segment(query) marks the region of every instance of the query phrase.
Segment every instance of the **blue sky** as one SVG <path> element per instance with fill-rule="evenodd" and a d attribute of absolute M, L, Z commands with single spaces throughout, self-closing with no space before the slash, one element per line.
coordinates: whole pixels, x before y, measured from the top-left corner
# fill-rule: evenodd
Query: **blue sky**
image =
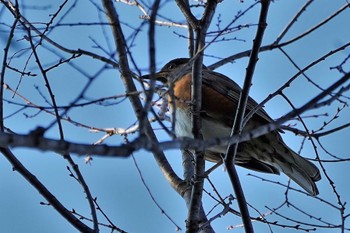
<path fill-rule="evenodd" d="M 175 227 L 161 212 L 152 201 L 141 180 L 132 158 L 125 159 L 94 157 L 92 164 L 85 164 L 84 157 L 73 155 L 100 206 L 117 226 L 128 232 L 175 232 Z M 52 232 L 76 232 L 51 206 L 38 204 L 45 201 L 11 166 L 5 158 L 0 155 L 0 218 L 3 232 Z M 102 70 L 104 63 L 83 56 L 70 62 L 85 72 L 86 77 L 69 64 L 63 65 L 49 72 L 48 76 L 59 105 L 68 105 L 79 93 L 90 78 L 94 80 L 84 96 L 88 100 L 125 93 L 118 71 L 110 68 Z M 90 211 L 83 192 L 79 185 L 69 174 L 66 161 L 58 154 L 22 148 L 13 148 L 14 152 L 23 164 L 45 184 L 68 209 L 74 209 L 79 213 L 89 217 Z M 288 53 L 301 68 L 330 51 L 350 41 L 350 32 L 347 28 L 349 20 L 349 10 L 345 10 L 341 15 L 307 37 L 285 48 Z M 151 154 L 142 150 L 133 154 L 145 181 L 159 204 L 184 231 L 187 207 L 181 197 L 173 191 L 162 175 Z M 291 78 L 297 71 L 280 51 L 261 52 L 250 94 L 257 102 L 261 101 Z M 58 43 L 72 49 L 85 49 L 106 56 L 93 42 L 107 50 L 115 50 L 109 26 L 58 26 L 48 36 Z M 286 184 L 286 175 L 276 176 L 254 173 L 242 168 L 238 168 L 247 201 L 263 213 L 270 212 L 266 207 L 275 208 L 284 201 L 284 187 L 247 175 L 253 174 L 263 178 Z M 129 127 L 137 121 L 127 99 L 119 103 L 107 107 L 95 105 L 72 109 L 69 113 L 69 117 L 84 124 L 102 128 Z M 156 35 L 157 47 L 157 63 L 159 68 L 173 58 L 187 56 L 187 42 L 176 34 L 186 35 L 186 30 L 179 28 L 164 27 L 157 27 Z M 327 1 L 323 0 L 311 5 L 286 36 L 283 41 L 291 39 L 323 20 L 347 2 L 342 0 Z M 303 1 L 275 1 L 271 5 L 264 44 L 272 43 L 301 6 Z M 6 119 L 4 124 L 16 133 L 27 133 L 39 126 L 45 127 L 55 120 L 52 116 L 34 109 L 27 109 Z M 225 57 L 250 48 L 256 27 L 252 26 L 230 35 L 239 39 L 210 45 L 205 54 Z M 295 193 L 289 196 L 291 202 L 309 213 L 332 223 L 340 223 L 339 213 L 333 208 L 316 199 Z M 328 68 L 337 65 L 347 57 L 350 50 L 346 49 L 307 71 L 310 78 L 324 88 L 342 77 L 338 72 Z M 28 69 L 39 75 L 35 77 L 24 77 L 18 89 L 19 93 L 39 105 L 47 105 L 42 96 L 48 97 L 43 80 L 33 58 L 28 62 Z M 90 1 L 80 0 L 73 9 L 61 23 L 96 22 L 103 16 Z M 350 174 L 347 163 L 324 163 L 344 202 L 348 200 L 350 192 L 347 178 Z M 316 95 L 319 91 L 301 76 L 285 92 L 297 107 Z M 147 26 L 143 26 L 131 50 L 134 59 L 143 73 L 147 73 L 149 53 L 147 35 Z M 321 140 L 326 149 L 342 158 L 349 158 L 348 142 L 349 128 Z M 105 134 L 91 132 L 87 129 L 63 122 L 66 140 L 77 142 L 94 143 Z M 253 1 L 226 1 L 219 4 L 211 29 L 216 30 L 216 19 L 220 13 L 223 27 L 239 9 L 246 9 Z M 341 105 L 335 103 L 324 108 L 307 112 L 304 116 L 321 115 L 304 119 L 310 128 L 316 130 L 332 117 Z M 31 22 L 47 22 L 62 2 L 35 1 L 48 9 L 28 9 L 22 12 Z M 248 58 L 242 58 L 217 70 L 232 78 L 241 85 L 243 81 Z M 136 28 L 143 22 L 139 17 L 141 13 L 138 8 L 115 3 L 121 21 Z M 227 175 L 221 166 L 210 177 L 220 194 L 225 197 L 232 193 Z M 265 109 L 275 119 L 292 110 L 280 96 L 266 103 Z M 241 219 L 233 215 L 226 215 L 212 223 L 217 232 L 226 232 L 228 226 L 241 224 Z M 14 19 L 5 9 L 0 16 L 1 48 L 5 46 L 8 28 L 4 25 L 11 25 Z M 336 204 L 336 198 L 323 174 L 323 180 L 318 183 L 320 198 Z M 184 23 L 184 18 L 173 2 L 169 1 L 161 10 L 162 15 Z M 182 176 L 180 151 L 171 149 L 165 153 L 176 172 Z M 58 61 L 59 57 L 43 47 L 37 50 L 47 67 Z M 302 138 L 286 132 L 283 137 L 288 145 L 296 151 L 300 150 Z M 259 10 L 259 4 L 240 19 L 236 24 L 256 23 Z M 28 46 L 28 42 L 20 39 L 26 34 L 18 29 L 10 54 Z M 337 119 L 329 125 L 327 130 L 348 122 L 349 109 L 345 108 Z M 282 213 L 302 221 L 310 220 L 291 208 L 283 208 Z M 19 75 L 7 70 L 6 83 L 15 88 L 19 82 Z M 315 152 L 308 141 L 302 148 L 301 154 L 309 158 L 315 158 Z M 29 53 L 12 61 L 11 65 L 23 68 Z M 105 141 L 112 146 L 123 142 L 123 136 L 113 136 Z M 7 117 L 21 107 L 7 103 L 4 110 Z M 51 138 L 59 138 L 56 125 L 44 135 Z M 266 224 L 254 223 L 256 232 L 269 232 Z M 208 210 L 216 203 L 205 194 L 204 206 Z M 6 91 L 5 99 L 23 103 L 18 97 L 12 98 L 13 93 Z M 273 232 L 297 232 L 293 229 L 273 227 Z M 160 129 L 157 133 L 160 140 L 170 140 Z M 331 159 L 327 154 L 318 147 L 321 159 Z M 205 57 L 206 65 L 216 62 L 216 58 Z M 320 229 L 316 232 L 339 232 L 339 230 Z M 133 32 L 124 24 L 125 36 Z M 273 214 L 269 219 L 286 222 Z M 71 55 L 58 51 L 65 59 Z M 74 3 L 69 0 L 64 12 Z M 212 193 L 212 188 L 206 183 L 207 190 Z M 105 228 L 101 227 L 101 232 L 110 232 Z M 244 232 L 241 227 L 234 232 Z M 293 122 L 299 129 L 301 124 Z M 323 113 L 330 113 L 324 118 Z M 344 68 L 350 69 L 348 63 Z M 104 39 L 107 34 L 110 40 Z M 220 212 L 219 207 L 214 213 Z M 28 0 L 22 3 L 30 4 Z M 3 58 L 3 48 L 0 53 Z M 236 202 L 231 206 L 236 208 Z M 256 212 L 250 211 L 256 217 Z M 107 222 L 101 217 L 101 222 Z M 293 183 L 292 187 L 299 188 Z"/>

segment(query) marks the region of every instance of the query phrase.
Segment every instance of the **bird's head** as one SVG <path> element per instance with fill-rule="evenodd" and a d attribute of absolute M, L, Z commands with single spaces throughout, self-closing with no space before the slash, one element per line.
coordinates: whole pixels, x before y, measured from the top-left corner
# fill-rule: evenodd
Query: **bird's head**
<path fill-rule="evenodd" d="M 166 64 L 163 66 L 159 72 L 155 73 L 155 76 L 156 80 L 161 82 L 164 84 L 168 84 L 179 77 L 191 71 L 191 66 L 188 65 L 188 64 L 190 60 L 189 58 L 178 58 L 170 61 Z M 151 79 L 151 75 L 149 74 L 148 75 L 144 75 L 140 78 L 142 79 Z M 203 69 L 207 69 L 207 67 L 203 65 Z"/>

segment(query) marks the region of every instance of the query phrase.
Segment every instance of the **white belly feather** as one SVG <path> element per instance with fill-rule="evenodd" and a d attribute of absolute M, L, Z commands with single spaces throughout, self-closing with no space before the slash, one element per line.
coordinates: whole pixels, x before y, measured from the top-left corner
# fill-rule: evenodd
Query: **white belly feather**
<path fill-rule="evenodd" d="M 192 120 L 190 116 L 190 115 L 183 111 L 179 110 L 176 111 L 175 120 L 175 133 L 177 137 L 189 137 L 193 138 L 192 129 Z M 212 138 L 218 138 L 227 137 L 231 134 L 231 129 L 222 125 L 203 119 L 202 122 L 202 132 L 204 140 L 206 140 Z M 227 146 L 215 146 L 210 149 L 213 151 L 221 153 L 225 153 L 226 151 Z"/>

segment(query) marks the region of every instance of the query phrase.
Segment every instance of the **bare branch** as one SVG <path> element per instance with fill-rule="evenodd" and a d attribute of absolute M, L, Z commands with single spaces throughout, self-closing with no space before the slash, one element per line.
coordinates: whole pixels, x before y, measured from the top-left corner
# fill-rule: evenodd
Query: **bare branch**
<path fill-rule="evenodd" d="M 0 150 L 3 155 L 9 160 L 15 170 L 21 174 L 32 186 L 36 188 L 39 192 L 57 211 L 59 213 L 70 223 L 77 229 L 82 232 L 95 233 L 95 231 L 90 228 L 73 215 L 70 211 L 66 209 L 58 199 L 28 170 L 24 167 L 11 151 L 11 150 L 1 147 Z"/>
<path fill-rule="evenodd" d="M 121 77 L 124 83 L 127 92 L 132 92 L 136 91 L 135 85 L 132 79 L 133 77 L 128 65 L 126 45 L 122 30 L 120 25 L 119 20 L 117 13 L 114 8 L 112 0 L 104 0 L 102 1 L 108 17 L 112 26 L 112 29 L 115 40 L 115 44 L 118 52 L 120 69 L 121 73 Z M 181 193 L 182 191 L 181 185 L 182 181 L 175 173 L 169 164 L 164 154 L 161 150 L 154 150 L 153 154 L 161 170 L 172 186 L 177 192 Z M 134 96 L 129 96 L 129 99 L 133 107 L 137 117 L 140 122 L 142 121 L 141 117 L 142 117 L 140 110 L 143 110 L 142 105 L 138 97 Z M 147 121 L 144 126 L 145 128 L 145 133 L 147 137 L 151 144 L 158 143 L 158 141 L 151 127 Z"/>

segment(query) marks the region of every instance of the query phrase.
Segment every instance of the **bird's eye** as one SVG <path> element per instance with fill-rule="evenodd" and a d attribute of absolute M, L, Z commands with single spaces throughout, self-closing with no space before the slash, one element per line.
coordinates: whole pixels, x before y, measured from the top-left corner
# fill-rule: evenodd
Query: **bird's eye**
<path fill-rule="evenodd" d="M 168 68 L 170 70 L 171 70 L 175 68 L 175 64 L 173 63 L 169 65 Z"/>

